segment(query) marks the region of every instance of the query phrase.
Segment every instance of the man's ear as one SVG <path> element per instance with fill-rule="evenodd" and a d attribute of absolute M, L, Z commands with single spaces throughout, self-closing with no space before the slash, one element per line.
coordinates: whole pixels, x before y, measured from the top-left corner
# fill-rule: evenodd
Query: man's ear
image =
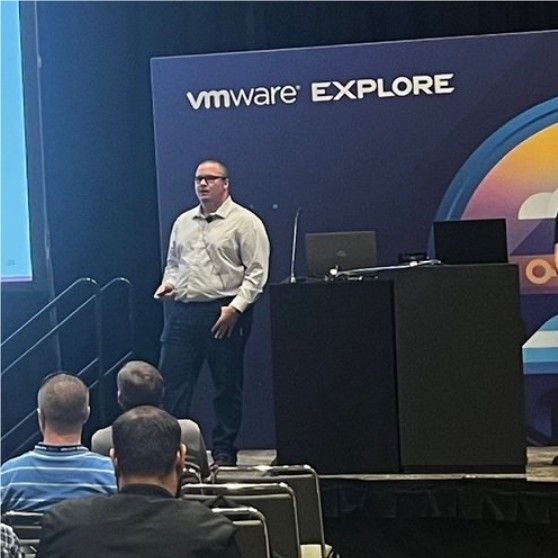
<path fill-rule="evenodd" d="M 116 456 L 114 448 L 110 448 L 109 452 L 109 456 L 112 462 L 115 469 L 116 470 L 118 465 L 118 461 Z"/>
<path fill-rule="evenodd" d="M 181 482 L 184 470 L 185 464 L 186 451 L 186 447 L 182 442 L 176 452 L 175 470 L 177 485 L 175 495 L 178 498 L 180 494 Z"/>
<path fill-rule="evenodd" d="M 185 465 L 185 460 L 187 452 L 187 450 L 185 444 L 181 443 L 177 452 L 177 465 L 180 465 L 182 469 Z"/>
<path fill-rule="evenodd" d="M 89 420 L 91 409 L 89 405 L 88 405 L 87 409 L 86 416 L 84 423 L 84 424 Z"/>
<path fill-rule="evenodd" d="M 118 490 L 120 490 L 120 473 L 118 459 L 115 452 L 114 448 L 110 448 L 109 452 L 109 456 L 112 462 Z"/>
<path fill-rule="evenodd" d="M 177 491 L 179 490 L 181 480 L 185 466 L 186 447 L 182 442 L 176 452 L 175 470 L 178 482 L 178 486 Z"/>
<path fill-rule="evenodd" d="M 44 434 L 44 416 L 40 408 L 37 408 L 37 418 L 39 426 L 39 428 L 41 433 Z"/>

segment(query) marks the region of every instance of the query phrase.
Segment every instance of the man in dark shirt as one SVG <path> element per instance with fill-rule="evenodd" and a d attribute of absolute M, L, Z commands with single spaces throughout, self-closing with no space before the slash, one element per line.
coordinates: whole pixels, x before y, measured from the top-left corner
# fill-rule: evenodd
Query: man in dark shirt
<path fill-rule="evenodd" d="M 126 412 L 113 423 L 114 448 L 111 454 L 118 482 L 119 493 L 111 496 L 96 496 L 57 504 L 43 518 L 43 532 L 37 558 L 113 558 L 127 556 L 138 558 L 211 558 L 215 557 L 236 558 L 240 556 L 235 539 L 236 528 L 228 519 L 213 512 L 200 503 L 176 499 L 185 458 L 185 446 L 180 442 L 181 432 L 177 420 L 158 407 L 140 406 Z"/>

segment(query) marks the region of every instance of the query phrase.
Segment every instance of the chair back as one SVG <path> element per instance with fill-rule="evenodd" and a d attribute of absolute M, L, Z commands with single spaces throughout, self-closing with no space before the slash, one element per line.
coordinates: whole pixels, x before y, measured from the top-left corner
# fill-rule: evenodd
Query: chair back
<path fill-rule="evenodd" d="M 284 558 L 300 558 L 300 543 L 294 491 L 287 485 L 283 483 L 267 483 L 263 484 L 186 484 L 181 487 L 181 498 L 200 501 L 207 504 L 219 496 L 235 504 L 255 508 L 265 516 L 267 523 L 272 552 L 277 554 Z"/>
<path fill-rule="evenodd" d="M 271 549 L 268 529 L 265 517 L 262 513 L 254 508 L 248 507 L 239 507 L 235 508 L 212 508 L 213 512 L 223 514 L 233 522 L 237 528 L 236 541 L 240 550 L 241 558 L 271 558 Z"/>
<path fill-rule="evenodd" d="M 194 483 L 194 484 L 203 482 L 201 471 L 200 468 L 196 465 L 192 463 L 187 462 L 184 467 L 181 479 L 181 484 Z"/>
<path fill-rule="evenodd" d="M 325 545 L 322 509 L 318 475 L 314 469 L 307 465 L 299 465 L 289 466 L 262 466 L 240 467 L 221 467 L 213 474 L 213 481 L 218 484 L 225 483 L 285 483 L 293 489 L 296 497 L 297 513 L 300 541 L 302 545 L 313 544 Z"/>
<path fill-rule="evenodd" d="M 21 545 L 24 556 L 34 556 L 38 547 L 41 535 L 43 513 L 35 512 L 8 511 L 2 515 L 2 522 L 10 525 L 18 537 Z"/>

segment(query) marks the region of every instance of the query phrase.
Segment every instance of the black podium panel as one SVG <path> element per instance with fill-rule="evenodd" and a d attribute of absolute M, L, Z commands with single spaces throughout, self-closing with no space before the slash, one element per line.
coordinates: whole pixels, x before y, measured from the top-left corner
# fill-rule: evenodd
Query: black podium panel
<path fill-rule="evenodd" d="M 488 265 L 419 267 L 383 272 L 378 280 L 271 286 L 272 349 L 278 456 L 280 464 L 309 462 L 321 473 L 421 472 L 523 472 L 526 463 L 522 358 L 521 351 L 522 337 L 517 266 L 504 264 Z"/>
<path fill-rule="evenodd" d="M 408 270 L 394 275 L 394 304 L 401 462 L 405 472 L 434 471 L 523 471 L 526 459 L 522 362 L 521 350 L 522 338 L 517 267 L 510 265 L 478 265 L 474 266 L 443 266 Z"/>
<path fill-rule="evenodd" d="M 274 285 L 270 287 L 273 373 L 278 461 L 282 464 L 309 463 L 321 474 L 342 473 L 396 472 L 400 469 L 398 443 L 394 351 L 392 282 L 364 281 L 337 283 L 307 283 L 287 285 Z"/>

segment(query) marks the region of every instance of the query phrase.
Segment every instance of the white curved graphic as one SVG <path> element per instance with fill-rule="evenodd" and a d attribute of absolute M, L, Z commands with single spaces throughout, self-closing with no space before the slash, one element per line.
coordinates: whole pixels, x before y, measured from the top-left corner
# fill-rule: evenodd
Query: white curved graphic
<path fill-rule="evenodd" d="M 553 218 L 558 214 L 558 187 L 553 193 L 543 192 L 532 195 L 525 200 L 521 206 L 518 213 L 518 220 L 527 220 Z"/>

